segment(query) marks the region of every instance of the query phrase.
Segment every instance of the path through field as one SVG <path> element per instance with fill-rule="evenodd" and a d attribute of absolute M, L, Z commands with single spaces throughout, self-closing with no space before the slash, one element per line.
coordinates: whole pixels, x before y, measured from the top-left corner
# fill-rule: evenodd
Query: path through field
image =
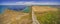
<path fill-rule="evenodd" d="M 35 17 L 33 10 L 32 13 L 32 19 L 33 23 L 31 24 L 40 24 L 37 19 L 36 16 Z"/>

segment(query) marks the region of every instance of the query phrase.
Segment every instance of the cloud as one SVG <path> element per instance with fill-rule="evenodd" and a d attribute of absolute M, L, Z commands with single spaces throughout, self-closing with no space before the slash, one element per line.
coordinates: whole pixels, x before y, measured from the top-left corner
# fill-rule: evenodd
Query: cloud
<path fill-rule="evenodd" d="M 4 3 L 0 4 L 1 5 L 60 5 L 59 3 L 55 2 L 36 2 L 32 1 L 28 2 L 24 2 L 20 1 L 22 2 L 17 2 L 11 3 L 13 2 L 9 3 Z"/>

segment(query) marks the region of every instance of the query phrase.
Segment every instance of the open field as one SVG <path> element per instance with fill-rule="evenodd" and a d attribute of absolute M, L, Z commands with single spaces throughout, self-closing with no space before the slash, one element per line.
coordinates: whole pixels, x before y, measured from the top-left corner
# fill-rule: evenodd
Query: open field
<path fill-rule="evenodd" d="M 32 24 L 32 20 L 30 12 L 29 13 L 21 12 L 19 10 L 19 12 L 7 9 L 8 10 L 4 10 L 6 11 L 2 14 L 0 14 L 0 24 Z"/>
<path fill-rule="evenodd" d="M 37 20 L 38 20 L 40 24 L 60 24 L 60 11 L 59 13 L 60 10 L 56 9 L 58 8 L 47 6 L 32 6 L 32 11 L 34 11 L 35 16 L 36 14 Z"/>
<path fill-rule="evenodd" d="M 23 7 L 23 5 L 21 9 L 19 9 L 20 7 L 16 6 L 18 7 L 12 7 L 11 9 L 7 8 L 6 10 L 3 10 L 5 8 L 2 8 L 2 9 L 3 11 L 0 13 L 0 24 L 60 24 L 60 8 L 59 10 L 60 7 L 52 6 L 45 6 L 41 5 L 43 6 L 33 6 L 29 7 L 31 6 L 27 7 Z M 16 9 L 15 10 L 15 8 L 16 8 Z M 23 9 L 22 10 L 22 8 L 23 8 Z M 25 8 L 25 9 L 24 10 L 24 8 Z M 0 9 L 0 11 L 1 11 L 1 10 Z M 17 9 L 17 8 L 18 8 L 18 9 Z"/>

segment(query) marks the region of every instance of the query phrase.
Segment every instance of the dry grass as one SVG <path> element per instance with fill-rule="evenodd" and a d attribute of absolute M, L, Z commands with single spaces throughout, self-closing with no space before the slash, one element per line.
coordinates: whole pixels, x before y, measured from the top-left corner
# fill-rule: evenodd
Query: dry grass
<path fill-rule="evenodd" d="M 38 21 L 42 24 L 60 24 L 60 18 L 59 20 L 60 16 L 59 14 L 60 12 L 58 12 L 58 9 L 56 8 L 54 8 L 46 6 L 32 6 L 32 8 L 36 16 Z"/>
<path fill-rule="evenodd" d="M 59 9 L 47 6 L 32 6 L 32 10 L 36 12 L 40 12 L 51 11 L 57 11 Z"/>
<path fill-rule="evenodd" d="M 14 11 L 10 10 L 7 10 L 3 13 L 5 14 L 0 15 L 0 20 L 1 18 L 0 22 L 1 21 L 0 23 L 3 24 L 31 24 L 32 22 L 31 15 L 30 17 L 29 13 L 26 13 Z"/>

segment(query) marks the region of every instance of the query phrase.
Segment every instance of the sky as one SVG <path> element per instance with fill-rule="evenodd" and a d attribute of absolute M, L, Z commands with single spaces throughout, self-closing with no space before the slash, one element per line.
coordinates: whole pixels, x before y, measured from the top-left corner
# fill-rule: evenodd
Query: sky
<path fill-rule="evenodd" d="M 0 0 L 2 2 L 8 2 L 6 1 L 12 2 L 23 1 L 41 1 L 39 2 L 44 1 L 46 2 L 47 1 L 52 1 L 57 2 L 58 1 L 59 3 L 59 0 Z"/>
<path fill-rule="evenodd" d="M 60 0 L 0 0 L 0 5 L 60 5 L 60 2 L 59 4 Z"/>

